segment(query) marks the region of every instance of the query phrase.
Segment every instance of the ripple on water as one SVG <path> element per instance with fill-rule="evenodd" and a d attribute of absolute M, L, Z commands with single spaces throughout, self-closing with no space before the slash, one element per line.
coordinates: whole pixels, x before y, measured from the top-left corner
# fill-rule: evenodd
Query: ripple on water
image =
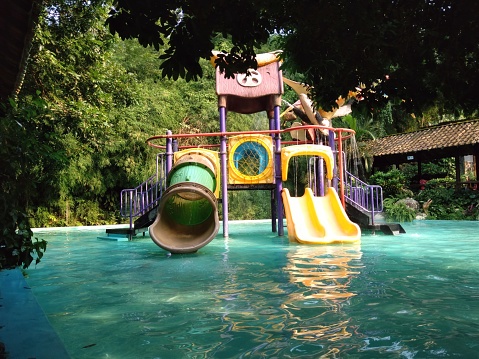
<path fill-rule="evenodd" d="M 229 239 L 218 238 L 194 255 L 169 256 L 146 237 L 132 242 L 97 241 L 98 231 L 47 231 L 38 236 L 49 241 L 48 249 L 39 265 L 29 271 L 28 284 L 74 358 L 108 357 L 183 358 L 273 357 L 296 358 L 416 358 L 475 357 L 479 348 L 479 287 L 476 283 L 479 272 L 479 248 L 476 237 L 479 224 L 474 222 L 421 221 L 403 225 L 408 233 L 399 236 L 363 235 L 361 244 L 353 246 L 306 246 L 293 244 L 270 233 L 270 222 L 231 223 Z"/>

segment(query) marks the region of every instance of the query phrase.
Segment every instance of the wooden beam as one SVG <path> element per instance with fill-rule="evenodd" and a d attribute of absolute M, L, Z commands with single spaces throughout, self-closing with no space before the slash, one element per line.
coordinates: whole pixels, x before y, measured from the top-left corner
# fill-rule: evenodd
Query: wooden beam
<path fill-rule="evenodd" d="M 455 184 L 456 190 L 459 189 L 461 180 L 460 179 L 460 158 L 457 154 L 455 157 L 455 171 L 456 179 L 455 177 L 456 183 Z"/>
<path fill-rule="evenodd" d="M 475 174 L 475 180 L 478 181 L 479 179 L 479 145 L 477 144 L 475 144 L 473 151 L 474 160 Z"/>

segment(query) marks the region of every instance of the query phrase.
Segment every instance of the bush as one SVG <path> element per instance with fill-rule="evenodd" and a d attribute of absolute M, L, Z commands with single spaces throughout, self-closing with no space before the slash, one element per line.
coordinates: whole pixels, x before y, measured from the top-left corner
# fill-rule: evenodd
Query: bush
<path fill-rule="evenodd" d="M 389 197 L 384 200 L 384 211 L 387 219 L 392 221 L 403 222 L 409 222 L 414 220 L 416 216 L 416 211 L 412 208 L 408 206 L 405 202 L 393 197 Z"/>
<path fill-rule="evenodd" d="M 77 205 L 75 209 L 75 215 L 78 219 L 83 225 L 98 225 L 105 224 L 102 218 L 102 212 L 99 207 L 98 203 L 92 201 L 80 200 Z"/>
<path fill-rule="evenodd" d="M 466 189 L 461 189 L 457 190 L 453 187 L 433 186 L 426 186 L 425 190 L 419 192 L 417 198 L 419 201 L 424 203 L 431 199 L 432 201 L 428 209 L 428 219 L 447 220 L 479 220 L 479 192 Z"/>
<path fill-rule="evenodd" d="M 34 213 L 29 212 L 30 218 L 30 226 L 34 228 L 51 227 L 58 227 L 62 226 L 60 222 L 61 222 L 56 215 L 50 212 L 47 208 L 43 207 L 38 207 Z"/>
<path fill-rule="evenodd" d="M 369 180 L 371 184 L 378 185 L 382 187 L 384 197 L 389 197 L 404 198 L 412 195 L 412 192 L 406 188 L 406 177 L 399 169 L 394 169 L 386 172 L 379 171 L 372 175 Z"/>
<path fill-rule="evenodd" d="M 404 174 L 407 180 L 412 183 L 418 183 L 420 179 L 429 180 L 439 178 L 445 178 L 447 177 L 454 178 L 455 172 L 455 166 L 453 158 L 445 158 L 423 163 L 421 167 L 422 171 L 421 178 L 418 177 L 418 167 L 417 163 L 408 163 L 400 165 L 400 169 Z"/>

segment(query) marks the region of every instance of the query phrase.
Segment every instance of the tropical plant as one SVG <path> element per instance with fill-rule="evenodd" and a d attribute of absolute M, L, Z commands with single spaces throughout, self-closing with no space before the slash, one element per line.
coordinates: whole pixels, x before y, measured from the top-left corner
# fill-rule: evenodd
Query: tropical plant
<path fill-rule="evenodd" d="M 429 185 L 433 185 L 435 183 L 450 182 L 454 182 L 455 172 L 454 158 L 444 158 L 442 159 L 434 160 L 430 162 L 425 162 L 421 164 L 421 178 L 418 177 L 418 167 L 417 163 L 408 163 L 400 165 L 401 172 L 405 175 L 407 182 L 418 184 L 420 180 L 425 180 Z"/>
<path fill-rule="evenodd" d="M 416 197 L 419 201 L 425 203 L 429 200 L 430 204 L 427 210 L 427 219 L 448 220 L 477 220 L 479 213 L 479 194 L 475 191 L 463 188 L 457 189 L 452 185 L 447 187 L 443 185 L 439 186 L 426 186 L 426 188 L 418 193 Z"/>
<path fill-rule="evenodd" d="M 375 136 L 373 133 L 374 129 L 371 128 L 373 124 L 372 118 L 361 120 L 351 114 L 349 114 L 341 118 L 341 121 L 346 124 L 347 128 L 354 130 L 355 132 L 356 141 L 363 141 L 369 139 L 375 140 Z"/>
<path fill-rule="evenodd" d="M 412 195 L 411 191 L 407 188 L 406 183 L 406 178 L 403 173 L 398 169 L 393 169 L 387 172 L 379 171 L 370 176 L 369 180 L 371 184 L 378 185 L 382 187 L 384 197 L 389 197 L 404 198 Z"/>
<path fill-rule="evenodd" d="M 397 198 L 393 197 L 389 197 L 384 199 L 383 204 L 384 208 L 384 212 L 388 220 L 402 222 L 409 222 L 414 220 L 416 216 L 416 211 Z"/>
<path fill-rule="evenodd" d="M 44 239 L 33 238 L 33 233 L 30 228 L 28 218 L 25 214 L 17 210 L 11 210 L 8 214 L 3 214 L 0 218 L 0 226 L 2 230 L 0 237 L 0 269 L 14 268 L 21 265 L 24 269 L 28 268 L 33 261 L 38 265 L 46 249 L 47 243 Z"/>
<path fill-rule="evenodd" d="M 57 139 L 54 134 L 37 132 L 32 118 L 44 119 L 45 103 L 36 96 L 31 96 L 28 105 L 23 105 L 12 100 L 0 108 L 0 188 L 2 195 L 0 199 L 0 227 L 2 231 L 0 237 L 0 268 L 7 268 L 20 265 L 28 267 L 33 260 L 32 253 L 39 262 L 46 247 L 46 242 L 32 239 L 33 235 L 26 214 L 26 210 L 34 197 L 45 188 L 49 188 L 49 185 L 53 179 L 48 172 L 48 169 L 62 168 L 62 155 L 57 146 Z M 47 191 L 44 195 L 46 199 L 51 198 Z"/>

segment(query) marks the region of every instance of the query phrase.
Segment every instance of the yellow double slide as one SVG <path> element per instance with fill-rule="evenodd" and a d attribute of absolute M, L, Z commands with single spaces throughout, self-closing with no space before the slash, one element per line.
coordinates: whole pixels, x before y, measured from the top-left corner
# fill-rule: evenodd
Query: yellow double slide
<path fill-rule="evenodd" d="M 306 188 L 303 197 L 294 197 L 290 196 L 289 190 L 285 188 L 282 192 L 282 196 L 287 223 L 287 227 L 289 240 L 301 243 L 316 244 L 347 243 L 355 243 L 360 241 L 361 233 L 359 226 L 350 220 L 343 207 L 336 191 L 333 187 L 329 187 L 325 196 L 315 196 L 310 188 Z M 327 169 L 326 174 L 329 181 L 331 181 L 333 174 L 332 168 L 333 164 L 333 158 L 331 149 L 327 146 L 313 145 L 297 145 L 283 148 L 282 155 L 283 180 L 287 180 L 287 170 L 290 157 L 301 155 L 319 156 L 325 159 Z"/>

